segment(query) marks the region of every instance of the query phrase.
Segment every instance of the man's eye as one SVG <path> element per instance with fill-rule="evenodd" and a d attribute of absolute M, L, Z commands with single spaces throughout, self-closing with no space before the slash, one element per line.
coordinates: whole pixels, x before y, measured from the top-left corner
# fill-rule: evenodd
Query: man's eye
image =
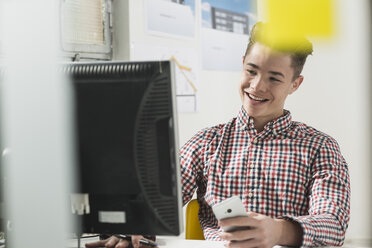
<path fill-rule="evenodd" d="M 257 74 L 256 71 L 252 70 L 247 70 L 247 72 L 251 75 L 256 75 Z"/>
<path fill-rule="evenodd" d="M 272 77 L 270 77 L 270 81 L 280 82 L 280 80 L 276 78 Z"/>

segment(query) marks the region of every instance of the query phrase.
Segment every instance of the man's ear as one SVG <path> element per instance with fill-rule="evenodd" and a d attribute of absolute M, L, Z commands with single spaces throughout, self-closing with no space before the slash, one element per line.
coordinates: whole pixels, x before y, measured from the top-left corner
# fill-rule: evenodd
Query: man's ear
<path fill-rule="evenodd" d="M 297 90 L 299 88 L 303 81 L 304 77 L 301 75 L 299 76 L 292 82 L 291 87 L 289 94 L 291 94 Z"/>

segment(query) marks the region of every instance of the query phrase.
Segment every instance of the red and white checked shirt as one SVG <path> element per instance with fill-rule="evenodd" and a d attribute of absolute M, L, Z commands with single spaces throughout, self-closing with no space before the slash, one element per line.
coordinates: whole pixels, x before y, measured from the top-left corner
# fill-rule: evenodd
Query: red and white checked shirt
<path fill-rule="evenodd" d="M 189 140 L 181 149 L 181 164 L 183 201 L 185 205 L 191 198 L 197 188 L 197 196 L 200 206 L 199 217 L 205 238 L 209 240 L 219 240 L 218 233 L 222 231 L 217 225 L 217 221 L 212 211 L 211 206 L 229 197 L 236 195 L 240 196 L 247 210 L 266 215 L 275 218 L 286 218 L 297 222 L 303 227 L 303 246 L 337 246 L 343 243 L 349 219 L 350 191 L 348 168 L 337 143 L 333 138 L 302 123 L 291 120 L 291 115 L 289 111 L 285 111 L 285 115 L 267 124 L 262 132 L 258 133 L 254 127 L 253 119 L 241 108 L 238 116 L 227 123 L 202 130 Z"/>

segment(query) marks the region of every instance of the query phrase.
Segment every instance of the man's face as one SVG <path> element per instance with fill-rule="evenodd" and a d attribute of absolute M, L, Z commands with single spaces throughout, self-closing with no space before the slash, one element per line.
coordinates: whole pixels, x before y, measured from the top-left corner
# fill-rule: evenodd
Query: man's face
<path fill-rule="evenodd" d="M 248 115 L 257 120 L 268 122 L 277 118 L 283 115 L 284 104 L 287 96 L 295 91 L 300 85 L 304 77 L 300 76 L 293 80 L 294 72 L 293 68 L 291 66 L 291 56 L 287 54 L 274 51 L 270 48 L 259 43 L 255 43 L 251 48 L 249 52 L 245 57 L 243 63 L 243 69 L 241 78 L 240 91 L 243 106 Z"/>

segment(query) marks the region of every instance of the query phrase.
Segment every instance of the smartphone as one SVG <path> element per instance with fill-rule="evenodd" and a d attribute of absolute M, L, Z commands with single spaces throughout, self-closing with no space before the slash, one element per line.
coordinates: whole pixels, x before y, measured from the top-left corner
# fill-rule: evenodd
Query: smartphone
<path fill-rule="evenodd" d="M 212 209 L 217 219 L 220 220 L 227 218 L 237 217 L 242 216 L 248 216 L 244 206 L 241 200 L 238 196 L 233 196 L 229 198 L 228 198 L 221 202 L 213 206 Z M 248 227 L 226 226 L 222 229 L 226 232 L 232 232 L 238 230 L 247 229 Z"/>

